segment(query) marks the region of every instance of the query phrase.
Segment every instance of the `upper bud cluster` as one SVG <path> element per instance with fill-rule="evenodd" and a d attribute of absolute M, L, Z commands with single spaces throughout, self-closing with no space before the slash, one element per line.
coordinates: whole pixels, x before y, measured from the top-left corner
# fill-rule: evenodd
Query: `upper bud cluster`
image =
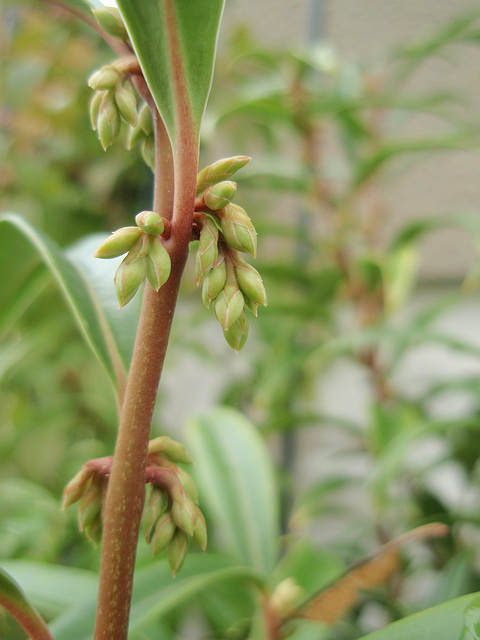
<path fill-rule="evenodd" d="M 137 119 L 136 104 L 137 106 L 136 92 L 132 82 L 122 66 L 122 60 L 117 62 L 106 66 L 93 74 L 89 80 L 89 86 L 96 92 L 91 100 L 90 111 L 91 121 L 93 129 L 97 131 L 101 144 L 105 150 L 115 142 L 120 133 L 122 121 L 135 127 Z"/>
<path fill-rule="evenodd" d="M 94 257 L 106 259 L 116 257 L 127 254 L 118 268 L 115 277 L 115 285 L 120 307 L 125 306 L 134 296 L 143 282 L 147 280 L 156 292 L 168 280 L 171 268 L 170 256 L 164 246 L 160 237 L 165 229 L 165 220 L 156 212 L 144 211 L 136 215 L 135 219 L 138 226 L 124 227 L 111 234 L 95 252 Z"/>
<path fill-rule="evenodd" d="M 213 301 L 215 316 L 222 326 L 226 340 L 234 350 L 239 351 L 245 343 L 248 335 L 248 322 L 245 312 L 246 308 L 256 315 L 258 304 L 267 305 L 267 296 L 260 274 L 240 256 L 238 252 L 248 253 L 255 257 L 257 250 L 257 234 L 250 218 L 244 209 L 232 202 L 236 194 L 237 184 L 228 179 L 251 159 L 246 156 L 237 156 L 218 161 L 202 170 L 197 176 L 197 210 L 203 213 L 197 215 L 197 223 L 201 227 L 195 261 L 196 281 L 198 285 L 203 282 L 202 298 L 207 309 Z"/>

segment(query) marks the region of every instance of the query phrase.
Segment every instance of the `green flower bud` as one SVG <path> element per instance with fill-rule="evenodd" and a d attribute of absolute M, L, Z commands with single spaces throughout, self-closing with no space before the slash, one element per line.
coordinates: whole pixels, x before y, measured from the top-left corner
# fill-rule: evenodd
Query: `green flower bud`
<path fill-rule="evenodd" d="M 148 234 L 162 234 L 165 227 L 163 218 L 157 213 L 152 211 L 143 211 L 136 215 L 135 220 L 138 227 Z"/>
<path fill-rule="evenodd" d="M 117 86 L 115 90 L 115 101 L 119 111 L 120 115 L 125 122 L 135 127 L 137 121 L 136 100 L 135 95 L 122 86 Z"/>
<path fill-rule="evenodd" d="M 206 274 L 203 281 L 202 294 L 202 299 L 205 306 L 209 309 L 211 301 L 215 300 L 221 293 L 225 285 L 227 276 L 225 262 L 222 256 L 221 261 L 216 264 L 211 271 Z"/>
<path fill-rule="evenodd" d="M 247 156 L 237 156 L 229 158 L 222 159 L 203 169 L 197 176 L 197 196 L 204 192 L 207 188 L 217 183 L 228 179 L 249 162 L 251 158 Z"/>
<path fill-rule="evenodd" d="M 152 114 L 148 105 L 144 104 L 140 111 L 139 116 L 139 125 L 147 137 L 153 135 L 153 121 Z"/>
<path fill-rule="evenodd" d="M 129 261 L 127 256 L 122 262 L 117 270 L 114 278 L 117 296 L 120 308 L 124 307 L 134 296 L 145 278 L 145 263 L 144 259 Z"/>
<path fill-rule="evenodd" d="M 83 467 L 67 485 L 64 490 L 63 497 L 62 509 L 64 509 L 81 499 L 87 487 L 87 484 L 94 472 L 93 470 L 86 467 Z"/>
<path fill-rule="evenodd" d="M 99 247 L 94 254 L 95 258 L 107 259 L 117 257 L 129 251 L 137 241 L 142 234 L 142 231 L 137 227 L 132 226 L 119 229 L 111 234 Z"/>
<path fill-rule="evenodd" d="M 150 441 L 148 447 L 148 454 L 161 454 L 173 462 L 178 463 L 193 464 L 193 460 L 189 455 L 184 445 L 179 442 L 174 440 L 167 436 L 160 436 Z"/>
<path fill-rule="evenodd" d="M 245 313 L 243 313 L 237 321 L 237 322 L 232 325 L 229 330 L 224 331 L 224 337 L 231 348 L 238 352 L 242 349 L 248 337 L 249 325 Z"/>
<path fill-rule="evenodd" d="M 105 92 L 99 91 L 94 94 L 92 99 L 90 103 L 90 117 L 93 131 L 97 131 L 97 123 L 101 104 L 103 99 L 105 95 Z"/>
<path fill-rule="evenodd" d="M 200 237 L 195 260 L 196 283 L 199 285 L 206 273 L 211 270 L 218 259 L 218 241 L 219 231 L 213 220 L 206 216 L 203 221 L 203 225 L 200 233 Z"/>
<path fill-rule="evenodd" d="M 235 274 L 241 290 L 250 300 L 254 304 L 260 304 L 267 307 L 267 297 L 265 288 L 261 277 L 258 271 L 252 266 L 240 259 L 235 265 Z"/>
<path fill-rule="evenodd" d="M 222 181 L 206 190 L 203 197 L 206 206 L 213 210 L 219 210 L 225 208 L 232 201 L 235 196 L 237 188 L 237 183 L 230 181 Z"/>
<path fill-rule="evenodd" d="M 154 136 L 147 136 L 143 141 L 141 145 L 141 151 L 142 157 L 147 165 L 154 171 L 155 165 L 155 151 Z"/>
<path fill-rule="evenodd" d="M 180 467 L 177 467 L 177 474 L 185 490 L 186 495 L 190 498 L 196 503 L 198 502 L 198 491 L 195 482 L 190 474 L 189 474 L 184 470 Z"/>
<path fill-rule="evenodd" d="M 145 141 L 145 134 L 141 127 L 137 123 L 137 126 L 130 128 L 126 147 L 129 151 Z"/>
<path fill-rule="evenodd" d="M 231 328 L 234 323 L 238 320 L 244 309 L 244 298 L 236 282 L 227 282 L 223 290 L 216 300 L 214 306 L 215 316 L 225 331 Z"/>
<path fill-rule="evenodd" d="M 142 231 L 137 240 L 130 250 L 127 256 L 127 261 L 129 262 L 146 257 L 150 250 L 150 237 Z"/>
<path fill-rule="evenodd" d="M 258 303 L 256 303 L 251 300 L 244 294 L 245 302 L 245 307 L 252 312 L 252 313 L 256 318 L 258 315 Z"/>
<path fill-rule="evenodd" d="M 154 533 L 156 525 L 168 504 L 168 500 L 165 492 L 161 488 L 151 485 L 146 501 L 143 517 L 143 530 L 147 543 L 150 543 Z"/>
<path fill-rule="evenodd" d="M 256 257 L 257 237 L 255 229 L 249 217 L 243 209 L 237 205 L 229 204 L 221 213 L 221 229 L 226 242 L 233 248 L 243 252 L 247 252 Z"/>
<path fill-rule="evenodd" d="M 108 34 L 114 37 L 119 38 L 125 41 L 128 41 L 128 34 L 119 10 L 115 7 L 107 7 L 99 9 L 93 10 L 92 11 L 100 27 Z"/>
<path fill-rule="evenodd" d="M 166 554 L 169 562 L 173 577 L 175 577 L 178 572 L 181 568 L 187 556 L 189 543 L 187 535 L 178 528 L 173 538 L 166 547 Z"/>
<path fill-rule="evenodd" d="M 101 541 L 102 535 L 102 520 L 100 515 L 90 523 L 83 528 L 83 532 L 86 536 L 88 540 L 93 543 L 96 548 Z"/>
<path fill-rule="evenodd" d="M 157 292 L 169 278 L 171 269 L 171 262 L 170 257 L 159 236 L 150 236 L 150 248 L 148 254 L 145 259 L 146 263 L 146 277 L 151 287 Z"/>
<path fill-rule="evenodd" d="M 171 541 L 175 534 L 177 527 L 172 517 L 171 513 L 167 511 L 159 519 L 154 531 L 151 542 L 152 557 L 154 556 L 166 547 L 167 544 Z"/>
<path fill-rule="evenodd" d="M 198 509 L 192 499 L 185 495 L 183 501 L 181 502 L 174 501 L 171 510 L 171 514 L 177 526 L 190 535 L 193 535 L 194 530 L 198 516 Z"/>
<path fill-rule="evenodd" d="M 106 66 L 101 69 L 93 73 L 89 79 L 88 82 L 89 87 L 96 91 L 113 89 L 116 85 L 120 77 L 119 72 L 112 66 Z"/>
<path fill-rule="evenodd" d="M 106 91 L 101 103 L 97 124 L 97 128 L 98 136 L 104 149 L 105 150 L 114 143 L 118 136 L 120 131 L 120 116 L 113 97 L 113 92 L 109 91 L 107 93 Z"/>
<path fill-rule="evenodd" d="M 80 530 L 82 531 L 96 520 L 100 518 L 102 506 L 102 482 L 96 478 L 95 479 L 95 473 L 91 478 L 85 491 L 80 501 L 79 508 L 79 520 Z"/>
<path fill-rule="evenodd" d="M 198 508 L 198 515 L 192 537 L 203 550 L 205 550 L 207 543 L 207 529 L 205 520 L 203 515 Z"/>

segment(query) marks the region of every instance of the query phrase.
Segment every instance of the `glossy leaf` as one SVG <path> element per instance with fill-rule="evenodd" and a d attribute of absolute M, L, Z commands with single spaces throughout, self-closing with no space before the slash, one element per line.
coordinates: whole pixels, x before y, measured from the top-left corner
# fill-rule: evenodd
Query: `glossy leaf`
<path fill-rule="evenodd" d="M 0 276 L 4 284 L 0 291 L 0 331 L 7 329 L 35 297 L 44 283 L 48 280 L 48 274 L 53 277 L 86 340 L 104 367 L 117 389 L 122 387 L 130 359 L 137 319 L 134 309 L 119 312 L 113 284 L 114 261 L 105 262 L 96 260 L 92 257 L 94 250 L 104 236 L 90 236 L 66 251 L 62 251 L 55 243 L 20 217 L 12 214 L 7 214 L 0 219 L 0 243 L 2 247 L 0 258 Z"/>
<path fill-rule="evenodd" d="M 167 129 L 173 148 L 180 133 L 180 124 L 189 114 L 198 137 L 199 131 L 211 85 L 219 24 L 223 10 L 224 0 L 202 0 L 202 2 L 185 2 L 181 0 L 154 0 L 138 2 L 138 0 L 118 0 L 118 5 L 124 18 L 130 37 L 148 85 Z"/>
<path fill-rule="evenodd" d="M 30 637 L 36 640 L 53 640 L 53 639 L 45 623 L 36 609 L 31 604 L 18 584 L 6 571 L 0 568 L 0 605 L 4 607 L 20 624 Z"/>
<path fill-rule="evenodd" d="M 458 640 L 460 636 L 464 640 L 477 640 L 478 636 L 468 636 L 462 635 L 465 626 L 467 609 L 478 600 L 478 594 L 471 594 L 450 601 L 440 605 L 415 614 L 389 625 L 382 629 L 361 638 L 361 640 Z"/>
<path fill-rule="evenodd" d="M 210 587 L 225 582 L 240 580 L 256 584 L 262 582 L 262 576 L 255 570 L 242 566 L 238 567 L 230 559 L 207 553 L 190 555 L 176 579 L 172 578 L 170 568 L 166 560 L 155 562 L 144 568 L 139 569 L 136 573 L 129 630 L 129 638 L 140 637 L 142 632 L 153 622 L 167 616 L 175 610 L 182 609 L 193 599 L 207 593 Z M 50 626 L 56 640 L 90 640 L 93 632 L 96 604 L 96 590 L 94 595 L 57 618 Z"/>
<path fill-rule="evenodd" d="M 189 449 L 195 459 L 201 497 L 215 516 L 215 521 L 222 528 L 222 536 L 229 549 L 235 551 L 244 563 L 270 573 L 277 559 L 278 551 L 278 498 L 271 461 L 263 441 L 251 423 L 237 411 L 226 407 L 220 407 L 205 415 L 193 418 L 188 426 Z"/>

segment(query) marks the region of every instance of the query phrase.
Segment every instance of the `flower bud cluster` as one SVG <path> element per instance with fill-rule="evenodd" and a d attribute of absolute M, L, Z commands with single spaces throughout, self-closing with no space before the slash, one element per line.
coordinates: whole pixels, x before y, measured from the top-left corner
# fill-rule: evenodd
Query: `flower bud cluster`
<path fill-rule="evenodd" d="M 267 306 L 267 296 L 260 273 L 240 256 L 240 252 L 248 253 L 255 257 L 257 249 L 257 235 L 251 220 L 243 208 L 231 202 L 235 196 L 237 185 L 228 179 L 251 159 L 245 156 L 237 156 L 221 160 L 202 170 L 197 176 L 197 209 L 202 212 L 197 214 L 196 222 L 201 227 L 195 261 L 195 270 L 197 286 L 202 283 L 202 300 L 208 309 L 213 302 L 214 313 L 221 325 L 227 342 L 234 350 L 239 351 L 244 345 L 248 336 L 249 327 L 245 309 L 250 310 L 256 317 L 258 304 Z"/>
<path fill-rule="evenodd" d="M 198 506 L 198 494 L 193 478 L 178 463 L 193 464 L 184 446 L 166 436 L 162 436 L 151 441 L 149 445 L 147 462 L 146 479 L 150 486 L 145 505 L 144 512 L 143 528 L 146 540 L 151 546 L 153 556 L 164 549 L 174 577 L 180 569 L 187 556 L 190 538 L 197 542 L 202 549 L 206 548 L 207 536 L 205 519 Z"/>
<path fill-rule="evenodd" d="M 69 482 L 64 491 L 63 505 L 64 509 L 78 501 L 79 503 L 78 517 L 80 530 L 84 532 L 89 540 L 93 542 L 95 546 L 100 542 L 102 531 L 102 512 L 111 465 L 112 458 L 103 458 L 96 460 L 89 464 L 84 465 L 77 475 Z"/>
<path fill-rule="evenodd" d="M 123 61 L 119 60 L 115 63 L 105 66 L 90 77 L 88 84 L 95 92 L 90 105 L 90 114 L 92 126 L 97 133 L 104 151 L 115 142 L 120 134 L 122 121 L 132 126 L 136 126 L 137 118 L 137 106 L 136 91 L 128 74 L 124 69 Z"/>
<path fill-rule="evenodd" d="M 137 215 L 135 219 L 137 226 L 125 227 L 116 231 L 104 241 L 95 253 L 94 257 L 105 259 L 113 258 L 127 254 L 116 271 L 114 280 L 120 307 L 125 306 L 135 295 L 142 283 L 146 280 L 154 290 L 158 291 L 169 278 L 171 267 L 170 257 L 162 242 L 161 235 L 165 230 L 165 221 L 157 212 L 143 211 Z"/>

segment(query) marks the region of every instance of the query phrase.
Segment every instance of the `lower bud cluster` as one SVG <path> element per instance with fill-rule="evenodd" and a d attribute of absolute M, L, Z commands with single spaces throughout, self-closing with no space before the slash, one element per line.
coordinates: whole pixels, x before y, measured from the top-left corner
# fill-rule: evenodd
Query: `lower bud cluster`
<path fill-rule="evenodd" d="M 244 345 L 248 336 L 249 325 L 244 309 L 250 310 L 256 317 L 258 304 L 267 306 L 267 296 L 260 273 L 240 256 L 240 252 L 246 252 L 255 257 L 257 246 L 256 231 L 249 217 L 243 209 L 231 202 L 236 192 L 236 184 L 222 178 L 229 177 L 248 162 L 249 158 L 240 156 L 219 161 L 201 171 L 197 180 L 197 193 L 202 193 L 197 199 L 200 212 L 196 216 L 197 225 L 200 226 L 199 242 L 195 258 L 196 285 L 202 284 L 202 299 L 208 309 L 213 302 L 214 312 L 223 329 L 227 343 L 238 352 Z"/>
<path fill-rule="evenodd" d="M 194 479 L 178 464 L 193 464 L 184 446 L 166 436 L 152 440 L 149 445 L 145 480 L 149 485 L 143 516 L 143 531 L 154 556 L 164 549 L 173 575 L 177 574 L 186 559 L 191 537 L 204 551 L 207 541 L 207 535 L 205 519 L 198 506 L 198 495 Z M 101 539 L 104 500 L 113 462 L 113 457 L 93 459 L 86 463 L 64 490 L 63 508 L 79 501 L 79 527 L 96 546 Z"/>
<path fill-rule="evenodd" d="M 165 221 L 159 214 L 149 211 L 144 211 L 135 216 L 137 226 L 125 227 L 116 231 L 104 241 L 94 254 L 95 257 L 105 259 L 112 258 L 127 254 L 118 268 L 115 277 L 116 292 L 120 307 L 125 306 L 135 295 L 142 283 L 146 280 L 156 292 L 168 279 L 171 269 L 170 257 L 161 240 L 161 235 L 165 229 Z"/>

